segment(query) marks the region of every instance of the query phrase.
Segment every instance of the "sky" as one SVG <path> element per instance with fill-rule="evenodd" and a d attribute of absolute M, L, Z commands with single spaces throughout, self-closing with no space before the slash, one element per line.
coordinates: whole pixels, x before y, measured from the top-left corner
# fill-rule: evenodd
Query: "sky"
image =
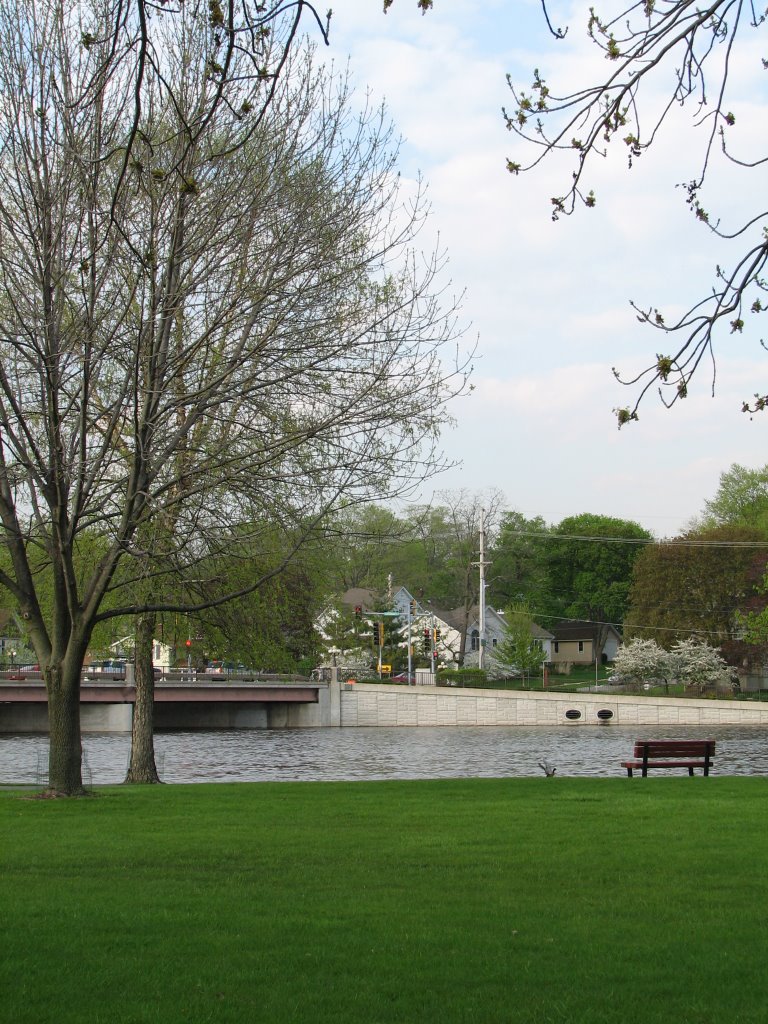
<path fill-rule="evenodd" d="M 549 9 L 554 25 L 569 29 L 564 41 L 555 40 L 547 31 L 538 0 L 435 0 L 433 11 L 422 16 L 413 0 L 396 0 L 386 16 L 380 0 L 335 0 L 326 58 L 350 67 L 357 91 L 385 104 L 403 142 L 398 165 L 406 183 L 421 174 L 427 182 L 432 215 L 423 240 L 427 249 L 438 237 L 448 256 L 449 289 L 462 294 L 462 314 L 470 341 L 477 339 L 472 394 L 452 403 L 455 425 L 442 434 L 446 453 L 459 464 L 431 482 L 421 498 L 430 501 L 435 490 L 502 490 L 509 508 L 556 523 L 568 515 L 589 512 L 635 520 L 660 537 L 675 536 L 717 491 L 720 475 L 734 463 L 756 468 L 768 463 L 768 413 L 751 419 L 741 411 L 742 401 L 768 389 L 759 334 L 720 332 L 716 355 L 716 390 L 712 397 L 712 365 L 703 364 L 687 399 L 668 410 L 650 393 L 639 410 L 639 421 L 618 430 L 613 409 L 633 404 L 636 391 L 615 381 L 612 366 L 631 376 L 671 347 L 667 338 L 639 323 L 629 301 L 662 309 L 667 320 L 707 292 L 728 250 L 690 215 L 680 185 L 700 170 L 702 129 L 693 128 L 688 110 L 675 110 L 653 147 L 628 171 L 625 150 L 596 161 L 589 183 L 597 193 L 597 207 L 553 223 L 549 197 L 565 193 L 571 166 L 546 163 L 530 174 L 513 176 L 506 171 L 506 158 L 519 160 L 520 146 L 505 128 L 501 108 L 512 103 L 505 76 L 526 87 L 538 67 L 554 91 L 568 92 L 594 69 L 605 70 L 586 35 L 586 4 L 554 2 Z M 758 34 L 751 30 L 731 76 L 739 143 L 764 138 L 765 75 L 759 64 Z M 728 221 L 744 209 L 756 187 L 765 195 L 766 171 L 734 174 L 715 163 L 707 196 Z"/>

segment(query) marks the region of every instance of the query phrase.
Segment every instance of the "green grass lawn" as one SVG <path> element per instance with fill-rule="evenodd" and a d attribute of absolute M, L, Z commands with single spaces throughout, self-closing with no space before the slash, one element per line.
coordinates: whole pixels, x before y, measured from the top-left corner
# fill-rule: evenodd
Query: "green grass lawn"
<path fill-rule="evenodd" d="M 66 801 L 36 800 L 0 793 L 0 885 L 3 931 L 0 1019 L 9 1022 L 115 1024 L 139 1022 L 262 1022 L 550 1024 L 732 1024 L 767 1021 L 763 976 L 768 954 L 768 831 L 765 824 L 768 781 L 763 778 L 544 779 L 214 785 L 106 788 L 94 798 Z"/>

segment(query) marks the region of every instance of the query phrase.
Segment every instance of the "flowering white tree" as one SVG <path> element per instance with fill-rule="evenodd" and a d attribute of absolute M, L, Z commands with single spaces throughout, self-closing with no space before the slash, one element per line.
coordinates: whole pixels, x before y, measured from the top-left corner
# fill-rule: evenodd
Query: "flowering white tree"
<path fill-rule="evenodd" d="M 661 679 L 668 688 L 669 679 L 675 679 L 683 683 L 687 689 L 696 688 L 701 692 L 708 686 L 722 685 L 728 682 L 730 674 L 725 662 L 719 652 L 704 641 L 694 638 L 689 638 L 675 643 L 671 651 L 667 651 L 658 645 L 656 641 L 648 639 L 634 639 L 618 650 L 614 662 L 616 673 L 625 679 L 646 682 Z"/>
<path fill-rule="evenodd" d="M 663 680 L 667 687 L 671 673 L 670 653 L 659 646 L 654 640 L 637 638 L 619 648 L 614 659 L 614 666 L 616 673 L 630 681 L 646 682 L 652 680 Z"/>
<path fill-rule="evenodd" d="M 676 642 L 669 655 L 673 676 L 683 683 L 687 689 L 697 688 L 701 692 L 708 686 L 723 686 L 729 683 L 731 673 L 719 652 L 704 641 L 692 638 Z"/>

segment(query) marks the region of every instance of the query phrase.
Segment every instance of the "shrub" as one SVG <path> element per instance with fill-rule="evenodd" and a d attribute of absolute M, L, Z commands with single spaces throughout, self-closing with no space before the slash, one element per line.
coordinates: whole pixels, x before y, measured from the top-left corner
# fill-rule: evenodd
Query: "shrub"
<path fill-rule="evenodd" d="M 478 686 L 482 686 L 486 684 L 488 680 L 486 671 L 478 668 L 465 668 L 461 669 L 444 670 L 439 672 L 437 681 L 438 685 Z"/>

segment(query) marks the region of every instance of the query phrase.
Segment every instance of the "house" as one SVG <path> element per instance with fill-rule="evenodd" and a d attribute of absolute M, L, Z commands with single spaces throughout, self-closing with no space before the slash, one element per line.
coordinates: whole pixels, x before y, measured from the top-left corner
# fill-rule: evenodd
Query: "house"
<path fill-rule="evenodd" d="M 395 593 L 393 602 L 395 610 L 400 610 L 403 620 L 407 621 L 409 603 L 413 619 L 412 633 L 416 653 L 421 653 L 420 646 L 423 632 L 425 647 L 431 631 L 436 633 L 435 647 L 440 665 L 449 666 L 478 667 L 480 645 L 479 608 L 476 604 L 468 609 L 461 607 L 450 610 L 442 610 L 427 602 L 417 602 L 404 587 Z M 484 666 L 491 675 L 506 675 L 509 669 L 494 663 L 493 651 L 503 640 L 506 630 L 506 622 L 502 611 L 487 606 L 485 612 L 485 651 Z M 541 643 L 543 662 L 551 660 L 553 634 L 537 624 L 532 622 L 531 635 Z"/>
<path fill-rule="evenodd" d="M 133 660 L 134 656 L 135 638 L 132 634 L 113 642 L 109 648 L 112 653 L 112 659 L 107 662 L 92 664 L 91 659 L 87 657 L 87 663 L 92 665 L 93 671 L 97 672 L 102 670 L 120 667 L 127 661 Z M 176 649 L 160 640 L 154 639 L 152 649 L 153 667 L 166 671 L 174 666 L 176 659 Z"/>
<path fill-rule="evenodd" d="M 353 616 L 361 620 L 364 614 L 377 603 L 377 593 L 367 588 L 350 588 L 339 597 L 329 602 L 320 612 L 317 616 L 314 625 L 324 643 L 332 646 L 339 642 L 340 619 Z"/>
<path fill-rule="evenodd" d="M 432 651 L 436 651 L 438 664 L 454 663 L 460 650 L 460 633 L 452 620 L 451 615 L 433 606 L 430 602 L 417 599 L 406 587 L 402 586 L 382 595 L 362 588 L 355 588 L 346 592 L 339 601 L 347 609 L 359 609 L 363 620 L 367 619 L 366 613 L 376 608 L 386 608 L 399 616 L 400 646 L 407 651 L 409 633 L 414 658 L 431 657 Z"/>
<path fill-rule="evenodd" d="M 319 637 L 327 659 L 320 668 L 327 669 L 343 665 L 353 674 L 366 671 L 372 664 L 371 632 L 372 626 L 366 615 L 379 601 L 377 593 L 371 589 L 355 587 L 349 589 L 326 605 L 315 619 L 314 627 Z"/>
<path fill-rule="evenodd" d="M 503 641 L 506 625 L 502 612 L 487 605 L 485 612 L 485 640 L 486 658 L 492 655 L 493 650 Z M 465 667 L 476 667 L 479 659 L 480 635 L 479 608 L 475 605 L 470 611 L 469 621 L 465 645 L 464 662 Z"/>
<path fill-rule="evenodd" d="M 351 611 L 359 609 L 363 612 L 372 608 L 376 605 L 379 600 L 379 595 L 373 590 L 366 588 L 357 587 L 348 589 L 339 599 L 341 605 L 346 609 Z"/>
<path fill-rule="evenodd" d="M 406 652 L 409 638 L 415 663 L 422 663 L 436 654 L 435 663 L 442 667 L 476 667 L 479 659 L 480 635 L 478 606 L 444 610 L 423 599 L 418 599 L 405 587 L 401 586 L 384 595 L 362 588 L 350 589 L 325 608 L 315 623 L 329 657 L 328 665 L 355 663 L 370 664 L 371 656 L 370 638 L 376 616 L 375 608 L 387 608 L 398 615 L 399 646 Z M 503 612 L 487 606 L 485 618 L 486 653 L 483 664 L 491 675 L 508 675 L 508 667 L 494 662 L 493 651 L 504 639 L 506 628 Z M 542 647 L 542 663 L 552 659 L 553 633 L 532 622 L 531 633 Z M 360 622 L 359 626 L 349 627 L 349 616 L 353 613 Z"/>
<path fill-rule="evenodd" d="M 553 666 L 561 666 L 579 664 L 595 664 L 596 651 L 600 653 L 602 663 L 613 660 L 621 640 L 619 632 L 612 624 L 581 620 L 564 619 L 552 626 L 553 638 L 551 660 Z"/>
<path fill-rule="evenodd" d="M 455 621 L 452 613 L 439 609 L 430 602 L 416 599 L 405 587 L 400 587 L 393 595 L 392 606 L 394 611 L 399 612 L 401 620 L 404 624 L 404 640 L 407 644 L 407 626 L 410 621 L 410 635 L 414 656 L 418 658 L 432 653 L 433 649 L 437 655 L 437 664 L 450 665 L 456 663 L 461 649 L 461 633 Z"/>
<path fill-rule="evenodd" d="M 400 587 L 383 594 L 364 588 L 352 588 L 327 605 L 317 618 L 315 625 L 327 654 L 329 665 L 340 664 L 356 666 L 359 672 L 370 666 L 376 651 L 371 645 L 372 626 L 377 619 L 377 610 L 386 609 L 398 617 L 387 620 L 396 624 L 399 637 L 397 644 L 406 656 L 410 638 L 413 659 L 423 664 L 425 658 L 431 661 L 433 649 L 438 664 L 455 664 L 461 649 L 461 635 L 444 613 L 425 602 L 417 600 L 406 587 Z"/>
<path fill-rule="evenodd" d="M 485 649 L 484 666 L 490 674 L 506 675 L 509 668 L 500 666 L 494 656 L 494 650 L 504 639 L 507 627 L 503 612 L 487 605 L 485 617 Z M 465 667 L 476 667 L 479 660 L 480 634 L 479 610 L 476 606 L 471 611 L 471 619 L 467 634 L 464 661 Z M 536 623 L 531 622 L 531 636 L 540 642 L 542 650 L 542 663 L 550 661 L 552 656 L 553 634 Z"/>

